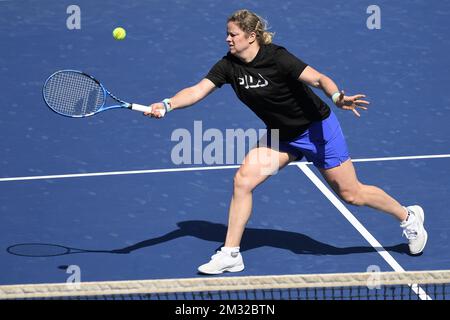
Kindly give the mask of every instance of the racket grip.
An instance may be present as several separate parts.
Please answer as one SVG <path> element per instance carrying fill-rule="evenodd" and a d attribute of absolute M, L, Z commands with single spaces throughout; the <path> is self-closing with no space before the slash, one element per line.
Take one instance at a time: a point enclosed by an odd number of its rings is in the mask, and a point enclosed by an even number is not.
<path fill-rule="evenodd" d="M 131 109 L 135 111 L 144 112 L 151 112 L 152 110 L 153 109 L 149 106 L 146 106 L 138 104 L 132 103 L 131 105 Z M 160 112 L 162 116 L 164 116 L 166 112 L 165 108 L 164 110 L 163 108 Z"/>

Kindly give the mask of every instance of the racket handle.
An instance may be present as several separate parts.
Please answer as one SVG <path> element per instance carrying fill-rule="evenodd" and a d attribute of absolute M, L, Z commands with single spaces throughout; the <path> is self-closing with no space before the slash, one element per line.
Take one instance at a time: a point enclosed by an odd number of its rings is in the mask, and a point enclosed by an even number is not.
<path fill-rule="evenodd" d="M 152 110 L 153 109 L 149 106 L 146 106 L 134 103 L 131 104 L 131 109 L 135 111 L 144 112 L 151 112 Z M 164 116 L 166 112 L 165 108 L 164 110 L 163 108 L 160 112 L 162 116 Z"/>

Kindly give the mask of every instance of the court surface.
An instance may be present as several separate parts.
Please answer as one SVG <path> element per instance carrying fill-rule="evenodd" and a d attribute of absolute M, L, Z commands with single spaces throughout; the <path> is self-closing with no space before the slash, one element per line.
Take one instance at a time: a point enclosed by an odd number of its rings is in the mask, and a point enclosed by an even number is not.
<path fill-rule="evenodd" d="M 68 1 L 0 1 L 0 28 L 3 36 L 0 57 L 1 108 L 0 127 L 0 284 L 56 283 L 67 281 L 67 266 L 79 266 L 82 281 L 102 281 L 197 277 L 197 267 L 208 260 L 224 239 L 235 164 L 174 164 L 170 155 L 176 143 L 170 139 L 175 129 L 186 129 L 193 134 L 195 121 L 202 121 L 202 129 L 264 129 L 263 123 L 239 102 L 229 87 L 224 87 L 193 107 L 171 113 L 163 120 L 146 119 L 141 114 L 124 110 L 111 111 L 86 119 L 70 119 L 53 114 L 42 101 L 41 89 L 46 77 L 58 69 L 79 69 L 94 75 L 110 90 L 123 99 L 143 104 L 159 101 L 200 80 L 214 63 L 226 54 L 225 23 L 227 16 L 239 8 L 249 8 L 267 19 L 276 35 L 274 41 L 333 79 L 349 94 L 365 93 L 371 103 L 370 110 L 357 119 L 349 112 L 334 109 L 342 125 L 353 160 L 361 181 L 381 187 L 405 205 L 420 204 L 425 210 L 429 239 L 424 254 L 410 257 L 398 221 L 369 209 L 342 204 L 329 190 L 314 167 L 304 162 L 291 164 L 254 191 L 254 209 L 241 246 L 247 268 L 240 275 L 259 275 L 363 272 L 373 265 L 384 271 L 450 269 L 448 196 L 450 156 L 450 99 L 448 89 L 450 63 L 448 59 L 450 2 L 430 3 L 426 1 L 377 1 L 381 11 L 381 30 L 369 30 L 366 25 L 367 5 L 358 1 L 214 1 L 77 1 L 81 14 L 81 30 L 69 30 L 66 25 Z M 8 248 L 28 243 L 57 245 L 84 250 L 51 256 L 26 257 L 11 253 Z M 127 29 L 127 38 L 119 43 L 110 34 L 116 25 Z"/>

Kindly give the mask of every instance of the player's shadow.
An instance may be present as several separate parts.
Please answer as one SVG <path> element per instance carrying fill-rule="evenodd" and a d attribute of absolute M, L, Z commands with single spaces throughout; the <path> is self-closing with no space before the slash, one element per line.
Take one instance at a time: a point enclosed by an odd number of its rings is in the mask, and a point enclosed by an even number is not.
<path fill-rule="evenodd" d="M 369 246 L 338 247 L 321 242 L 301 233 L 279 230 L 268 229 L 246 228 L 242 241 L 241 251 L 245 251 L 263 247 L 271 247 L 288 250 L 297 254 L 326 255 L 340 255 L 376 252 L 376 248 Z M 156 245 L 176 239 L 188 236 L 198 238 L 202 240 L 214 242 L 218 242 L 218 247 L 222 246 L 226 233 L 226 225 L 204 221 L 192 220 L 194 221 L 184 221 L 177 223 L 178 229 L 156 238 L 149 239 L 121 249 L 113 250 L 114 253 L 129 253 L 139 249 Z M 398 245 L 383 247 L 387 251 L 395 252 L 403 254 L 409 254 L 408 245 L 403 243 Z"/>
<path fill-rule="evenodd" d="M 184 237 L 195 237 L 202 240 L 218 243 L 218 249 L 222 246 L 226 233 L 227 227 L 223 224 L 194 220 L 192 221 L 183 221 L 177 223 L 178 229 L 172 231 L 164 235 L 142 241 L 127 247 L 111 250 L 99 250 L 72 248 L 56 244 L 38 243 L 26 243 L 13 245 L 7 248 L 8 253 L 19 256 L 36 257 L 48 257 L 79 253 L 100 253 L 127 254 L 140 249 L 153 246 Z M 375 252 L 378 249 L 383 250 L 382 248 L 374 248 L 369 246 L 338 247 L 321 242 L 301 233 L 279 230 L 268 229 L 246 228 L 242 242 L 241 251 L 246 251 L 257 248 L 264 247 L 272 247 L 291 251 L 296 254 L 325 255 L 340 255 Z M 409 254 L 408 246 L 404 244 L 384 247 L 384 250 L 403 254 Z"/>

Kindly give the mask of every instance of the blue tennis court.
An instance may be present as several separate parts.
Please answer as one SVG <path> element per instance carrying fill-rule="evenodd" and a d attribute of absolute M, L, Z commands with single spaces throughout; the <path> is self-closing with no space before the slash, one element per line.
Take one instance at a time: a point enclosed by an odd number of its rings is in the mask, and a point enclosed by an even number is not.
<path fill-rule="evenodd" d="M 359 1 L 209 1 L 77 1 L 80 12 L 80 29 L 69 29 L 67 24 L 69 1 L 0 1 L 0 29 L 3 35 L 0 57 L 1 82 L 0 151 L 0 285 L 52 283 L 65 283 L 69 276 L 67 266 L 79 266 L 82 282 L 203 277 L 196 270 L 223 244 L 236 164 L 212 163 L 174 164 L 172 152 L 177 143 L 171 137 L 178 128 L 194 134 L 196 122 L 201 121 L 203 133 L 210 128 L 222 133 L 232 129 L 264 129 L 264 124 L 235 97 L 230 87 L 224 87 L 193 107 L 171 113 L 163 120 L 150 119 L 138 113 L 124 110 L 108 111 L 87 119 L 70 119 L 51 112 L 42 100 L 42 85 L 49 75 L 59 69 L 83 70 L 97 77 L 112 93 L 143 105 L 159 101 L 202 79 L 216 61 L 227 53 L 225 19 L 236 9 L 247 8 L 265 17 L 276 34 L 274 40 L 332 79 L 349 94 L 365 93 L 372 106 L 358 120 L 351 113 L 333 108 L 343 128 L 355 167 L 362 182 L 379 186 L 406 205 L 419 204 L 425 209 L 429 242 L 422 256 L 411 256 L 397 220 L 373 210 L 344 204 L 333 195 L 316 168 L 306 162 L 292 163 L 254 191 L 253 213 L 244 236 L 241 249 L 247 267 L 238 276 L 364 272 L 373 265 L 384 271 L 446 270 L 450 268 L 448 198 L 450 155 L 450 97 L 446 94 L 450 67 L 446 53 L 450 48 L 448 35 L 450 3 L 378 1 L 381 14 L 381 29 L 371 30 L 366 26 L 368 5 Z M 31 257 L 18 254 L 13 249 L 29 244 L 47 245 Z M 117 25 L 128 30 L 125 41 L 115 41 L 111 33 Z M 327 103 L 332 104 L 321 92 L 317 92 Z"/>

